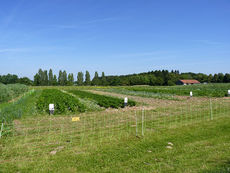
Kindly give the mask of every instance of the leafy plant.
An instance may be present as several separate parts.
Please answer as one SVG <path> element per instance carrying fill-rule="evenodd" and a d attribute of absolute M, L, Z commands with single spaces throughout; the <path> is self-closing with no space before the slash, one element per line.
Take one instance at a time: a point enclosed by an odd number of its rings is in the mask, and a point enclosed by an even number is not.
<path fill-rule="evenodd" d="M 115 108 L 124 107 L 124 103 L 123 99 L 121 99 L 113 97 L 100 95 L 84 91 L 78 90 L 70 90 L 70 92 L 76 95 L 81 98 L 86 98 L 96 101 L 99 106 L 107 108 L 112 107 L 110 108 Z M 135 106 L 136 104 L 136 102 L 131 100 L 129 100 L 128 105 L 131 106 Z"/>
<path fill-rule="evenodd" d="M 64 93 L 59 90 L 55 89 L 47 89 L 43 90 L 41 95 L 40 96 L 37 101 L 37 109 L 42 112 L 45 112 L 49 113 L 49 104 L 54 104 L 55 106 L 55 110 L 54 114 L 62 114 L 68 112 L 83 112 L 87 109 L 86 108 L 83 104 L 82 105 L 78 99 L 70 95 Z"/>

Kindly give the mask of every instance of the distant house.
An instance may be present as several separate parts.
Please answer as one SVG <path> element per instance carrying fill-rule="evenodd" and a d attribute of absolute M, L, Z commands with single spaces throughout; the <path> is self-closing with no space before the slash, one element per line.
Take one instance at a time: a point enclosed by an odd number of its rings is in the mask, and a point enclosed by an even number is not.
<path fill-rule="evenodd" d="M 175 83 L 178 85 L 187 85 L 200 84 L 200 82 L 196 80 L 180 80 Z"/>

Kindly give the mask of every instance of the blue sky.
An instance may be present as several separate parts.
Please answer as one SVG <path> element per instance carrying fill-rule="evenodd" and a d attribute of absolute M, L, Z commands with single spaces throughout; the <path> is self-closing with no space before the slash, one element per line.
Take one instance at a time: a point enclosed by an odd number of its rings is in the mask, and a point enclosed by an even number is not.
<path fill-rule="evenodd" d="M 61 69 L 74 73 L 76 78 L 77 72 L 86 70 L 90 71 L 91 75 L 97 70 L 100 74 L 103 70 L 106 75 L 126 74 L 144 72 L 154 70 L 168 69 L 169 70 L 176 69 L 182 72 L 193 72 L 214 73 L 221 72 L 225 73 L 230 72 L 230 0 L 11 0 L 7 1 L 5 0 L 0 2 L 0 75 L 11 73 L 32 78 L 39 68 L 47 69 L 52 68 L 56 74 Z"/>

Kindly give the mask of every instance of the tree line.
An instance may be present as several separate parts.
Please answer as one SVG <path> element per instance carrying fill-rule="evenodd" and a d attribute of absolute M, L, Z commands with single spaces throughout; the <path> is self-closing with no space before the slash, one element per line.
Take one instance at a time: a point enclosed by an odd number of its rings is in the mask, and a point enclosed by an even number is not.
<path fill-rule="evenodd" d="M 38 73 L 34 77 L 34 85 L 39 86 L 52 85 L 69 86 L 73 85 L 84 86 L 82 85 L 88 86 L 92 85 L 93 86 L 125 86 L 138 85 L 167 86 L 176 85 L 176 82 L 181 79 L 195 79 L 203 83 L 205 82 L 210 83 L 230 83 L 230 74 L 228 73 L 224 74 L 220 73 L 212 75 L 212 74 L 208 75 L 201 73 L 191 73 L 193 72 L 185 73 L 180 73 L 179 70 L 174 70 L 170 71 L 166 70 L 157 70 L 144 73 L 134 74 L 129 75 L 111 76 L 106 76 L 103 71 L 100 77 L 97 71 L 96 71 L 91 81 L 90 73 L 87 71 L 85 72 L 85 76 L 83 72 L 78 72 L 76 81 L 75 82 L 73 73 L 68 74 L 65 70 L 63 71 L 59 70 L 59 76 L 53 75 L 52 69 L 50 69 L 48 74 L 46 70 L 39 69 Z"/>
<path fill-rule="evenodd" d="M 8 74 L 6 75 L 0 75 L 0 83 L 7 84 L 13 84 L 18 83 L 28 85 L 33 85 L 33 81 L 28 78 L 29 77 L 25 77 L 19 78 L 17 75 L 13 74 Z"/>
<path fill-rule="evenodd" d="M 180 73 L 179 70 L 173 70 L 169 72 L 168 70 L 157 70 L 148 72 L 144 73 L 134 74 L 129 75 L 113 76 L 106 76 L 106 84 L 108 85 L 115 86 L 124 85 L 128 86 L 135 85 L 141 85 L 162 86 L 169 86 L 176 85 L 177 80 L 186 79 L 193 79 L 197 80 L 202 83 L 230 83 L 230 74 L 228 73 L 225 74 L 221 73 L 216 74 L 212 75 L 212 74 L 207 75 L 202 73 L 191 73 L 193 72 L 185 73 Z"/>
<path fill-rule="evenodd" d="M 104 85 L 106 84 L 102 82 L 105 80 L 105 75 L 103 71 L 101 78 L 103 78 L 100 80 L 98 73 L 99 72 L 95 72 L 94 78 L 91 81 L 90 73 L 87 71 L 86 70 L 85 77 L 83 72 L 78 72 L 76 82 L 74 79 L 74 75 L 73 73 L 69 73 L 69 74 L 64 70 L 65 71 L 60 70 L 58 76 L 54 74 L 51 68 L 49 71 L 40 69 L 39 68 L 38 73 L 35 74 L 33 84 L 36 86 L 71 86 L 76 85 L 81 86 L 86 85 L 84 86 L 97 85 Z"/>
<path fill-rule="evenodd" d="M 73 73 L 68 73 L 64 70 L 60 70 L 58 76 L 53 73 L 52 69 L 48 70 L 50 71 L 39 69 L 35 75 L 33 81 L 26 77 L 20 78 L 16 75 L 10 75 L 12 74 L 4 75 L 0 76 L 0 83 L 8 84 L 19 83 L 28 85 L 41 86 L 70 86 L 74 85 L 83 86 L 126 86 L 136 85 L 167 86 L 175 85 L 178 80 L 183 79 L 195 79 L 203 83 L 205 82 L 210 83 L 230 83 L 230 74 L 228 73 L 224 74 L 220 73 L 212 75 L 213 74 L 193 73 L 192 72 L 186 73 L 180 73 L 179 70 L 174 70 L 170 71 L 166 70 L 157 70 L 143 73 L 126 75 L 106 76 L 103 71 L 100 76 L 96 70 L 93 77 L 91 81 L 91 77 L 90 74 L 87 70 L 84 75 L 83 71 L 76 74 L 76 81 Z"/>

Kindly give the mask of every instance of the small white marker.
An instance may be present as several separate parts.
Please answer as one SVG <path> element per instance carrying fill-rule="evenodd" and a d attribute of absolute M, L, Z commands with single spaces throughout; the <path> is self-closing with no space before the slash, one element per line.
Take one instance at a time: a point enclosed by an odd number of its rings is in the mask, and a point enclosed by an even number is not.
<path fill-rule="evenodd" d="M 126 96 L 124 99 L 124 106 L 127 106 L 128 102 L 128 98 Z"/>
<path fill-rule="evenodd" d="M 190 91 L 190 97 L 194 96 L 193 95 L 192 91 Z"/>
<path fill-rule="evenodd" d="M 54 104 L 49 104 L 49 108 L 50 114 L 54 114 Z"/>

